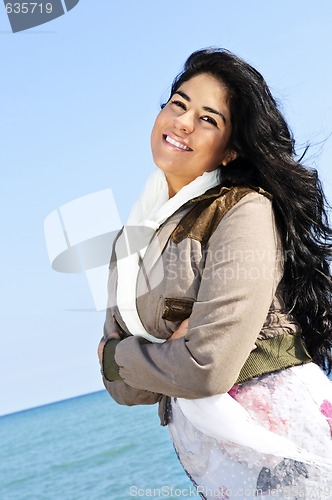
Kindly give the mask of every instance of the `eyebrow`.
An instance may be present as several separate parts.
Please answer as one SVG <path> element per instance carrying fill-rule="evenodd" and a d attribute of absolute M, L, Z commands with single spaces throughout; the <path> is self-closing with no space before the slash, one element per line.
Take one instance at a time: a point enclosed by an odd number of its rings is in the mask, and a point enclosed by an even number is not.
<path fill-rule="evenodd" d="M 226 124 L 227 121 L 226 120 L 225 116 L 220 112 L 212 108 L 207 106 L 203 106 L 202 109 L 206 111 L 217 115 L 220 116 L 224 123 Z M 191 100 L 189 96 L 182 91 L 180 90 L 178 90 L 173 93 L 179 95 L 184 99 L 189 102 L 191 102 Z"/>

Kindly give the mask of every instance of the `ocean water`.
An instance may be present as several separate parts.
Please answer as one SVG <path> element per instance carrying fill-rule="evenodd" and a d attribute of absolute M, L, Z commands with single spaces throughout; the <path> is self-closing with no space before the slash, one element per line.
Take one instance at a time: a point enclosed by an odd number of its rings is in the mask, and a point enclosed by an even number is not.
<path fill-rule="evenodd" d="M 0 424 L 0 500 L 7 500 L 107 500 L 127 500 L 133 498 L 144 498 L 159 497 L 171 499 L 194 497 L 199 498 L 193 492 L 193 488 L 177 459 L 166 428 L 160 426 L 157 414 L 157 406 L 124 407 L 115 404 L 105 390 L 91 394 L 1 417 Z"/>

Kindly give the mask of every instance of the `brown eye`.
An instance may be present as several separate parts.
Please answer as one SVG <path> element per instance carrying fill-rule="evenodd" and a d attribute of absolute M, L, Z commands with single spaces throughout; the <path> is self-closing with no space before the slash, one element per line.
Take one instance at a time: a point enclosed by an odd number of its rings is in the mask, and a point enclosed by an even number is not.
<path fill-rule="evenodd" d="M 212 118 L 209 116 L 204 116 L 203 115 L 202 120 L 212 124 L 212 125 L 217 126 L 217 122 Z"/>
<path fill-rule="evenodd" d="M 180 101 L 176 100 L 172 100 L 171 103 L 172 105 L 182 108 L 184 110 L 186 110 L 186 107 L 184 103 Z"/>

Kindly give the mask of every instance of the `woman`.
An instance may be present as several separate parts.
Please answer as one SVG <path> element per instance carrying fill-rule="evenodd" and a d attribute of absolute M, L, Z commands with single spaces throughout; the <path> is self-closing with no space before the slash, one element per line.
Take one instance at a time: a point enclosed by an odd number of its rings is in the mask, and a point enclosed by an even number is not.
<path fill-rule="evenodd" d="M 116 240 L 110 267 L 109 300 L 104 335 L 99 347 L 105 386 L 116 402 L 127 405 L 158 403 L 162 425 L 168 425 L 179 459 L 203 498 L 269 497 L 290 498 L 329 498 L 332 494 L 332 385 L 319 366 L 329 372 L 332 365 L 331 277 L 329 267 L 331 252 L 331 231 L 327 223 L 325 200 L 316 172 L 296 161 L 292 136 L 262 76 L 252 67 L 225 49 L 209 49 L 195 52 L 187 60 L 183 71 L 173 82 L 170 97 L 158 115 L 152 131 L 151 144 L 154 161 L 158 168 L 151 176 L 144 192 L 132 210 L 127 224 Z"/>

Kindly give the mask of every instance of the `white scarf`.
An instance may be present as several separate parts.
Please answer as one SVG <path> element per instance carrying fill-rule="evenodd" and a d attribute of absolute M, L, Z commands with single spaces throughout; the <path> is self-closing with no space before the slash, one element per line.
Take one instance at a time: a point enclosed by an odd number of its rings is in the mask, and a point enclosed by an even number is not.
<path fill-rule="evenodd" d="M 234 399 L 227 393 L 214 396 L 192 400 L 177 398 L 180 407 L 186 418 L 202 433 L 221 441 L 225 440 L 251 448 L 262 454 L 288 458 L 321 467 L 332 469 L 332 459 L 324 459 L 299 447 L 288 439 L 274 433 L 268 430 L 254 421 L 246 410 Z M 161 224 L 190 199 L 197 197 L 218 184 L 218 176 L 217 171 L 207 172 L 182 188 L 175 196 L 169 199 L 166 179 L 162 171 L 157 168 L 149 178 L 144 191 L 133 207 L 128 218 L 127 225 L 149 227 L 152 232 L 157 230 Z M 117 253 L 118 282 L 117 287 L 117 303 L 121 316 L 130 332 L 134 335 L 141 336 L 154 343 L 164 341 L 153 336 L 146 331 L 139 317 L 136 306 L 136 285 L 140 259 L 144 256 L 146 248 L 131 254 L 125 226 L 124 230 L 118 241 L 116 250 L 122 246 L 122 250 Z M 124 243 L 127 249 L 127 256 L 123 257 L 123 247 Z"/>
<path fill-rule="evenodd" d="M 184 187 L 171 198 L 169 198 L 167 181 L 163 172 L 159 168 L 150 175 L 143 193 L 133 207 L 128 218 L 127 226 L 140 226 L 151 229 L 151 234 L 175 212 L 188 201 L 204 193 L 209 189 L 219 184 L 217 171 L 206 172 Z M 164 340 L 156 338 L 147 332 L 141 322 L 136 307 L 136 284 L 139 267 L 139 260 L 145 255 L 146 247 L 133 253 L 132 247 L 135 242 L 129 241 L 126 225 L 122 234 L 116 245 L 118 278 L 117 291 L 117 304 L 123 319 L 129 331 L 135 335 L 139 335 L 152 342 L 164 342 Z"/>

